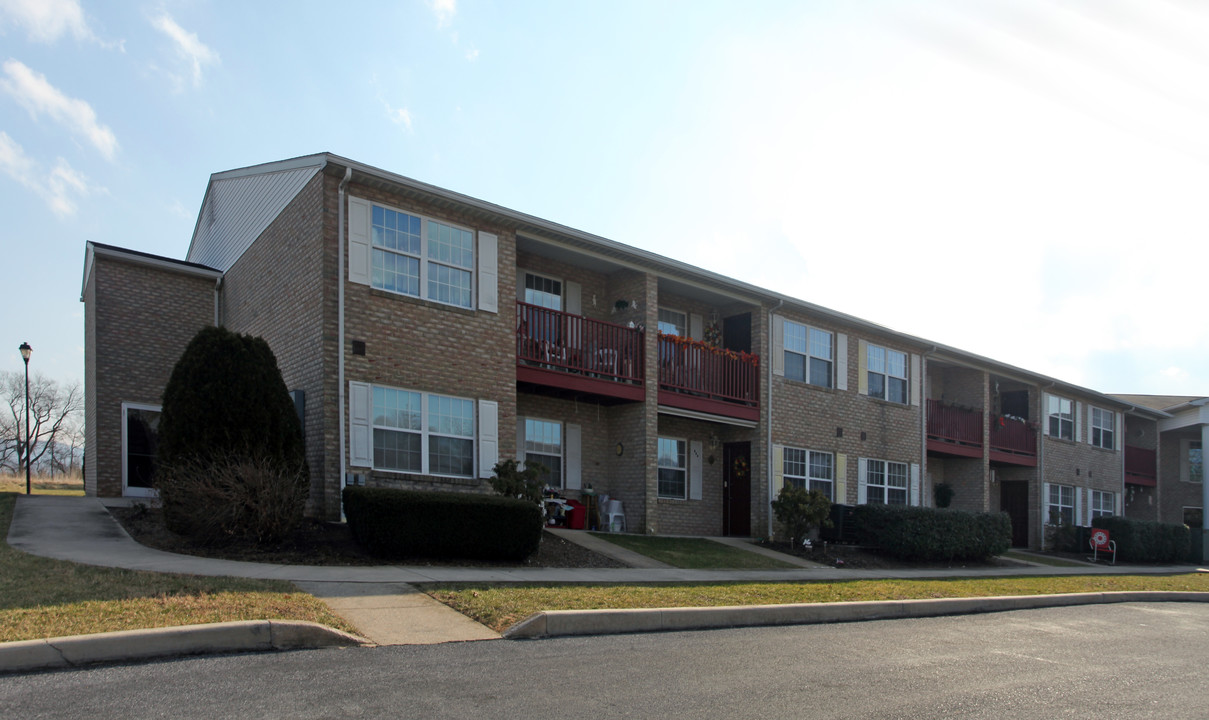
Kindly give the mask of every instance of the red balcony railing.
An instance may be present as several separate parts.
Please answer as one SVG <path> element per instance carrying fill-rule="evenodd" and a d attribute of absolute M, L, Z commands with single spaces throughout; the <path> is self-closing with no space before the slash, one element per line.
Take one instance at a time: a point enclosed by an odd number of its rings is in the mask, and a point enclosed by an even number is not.
<path fill-rule="evenodd" d="M 737 413 L 738 416 L 758 418 L 759 392 L 759 356 L 750 354 L 739 353 L 709 346 L 702 343 L 660 333 L 658 338 L 660 403 L 709 412 L 718 412 L 721 405 L 740 406 L 747 409 Z M 735 415 L 734 410 L 722 410 L 723 414 Z"/>
<path fill-rule="evenodd" d="M 580 374 L 594 378 L 641 385 L 643 376 L 643 334 L 640 330 L 517 301 L 517 363 L 536 368 Z"/>
<path fill-rule="evenodd" d="M 1037 444 L 1036 427 L 1027 422 L 1003 416 L 991 418 L 990 433 L 990 442 L 992 459 L 1020 462 L 1024 464 L 1034 465 L 1036 460 Z"/>
<path fill-rule="evenodd" d="M 929 439 L 961 446 L 981 448 L 983 441 L 983 413 L 979 410 L 967 409 L 945 404 L 938 400 L 928 399 L 927 404 L 927 431 Z"/>
<path fill-rule="evenodd" d="M 1138 485 L 1157 486 L 1156 455 L 1155 450 L 1147 449 L 1129 445 L 1124 446 L 1124 460 L 1127 483 Z"/>

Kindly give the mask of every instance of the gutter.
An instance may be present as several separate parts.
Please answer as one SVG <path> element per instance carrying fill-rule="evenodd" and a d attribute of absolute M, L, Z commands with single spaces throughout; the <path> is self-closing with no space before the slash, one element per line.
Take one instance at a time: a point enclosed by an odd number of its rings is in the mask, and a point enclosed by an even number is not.
<path fill-rule="evenodd" d="M 919 418 L 921 445 L 921 470 L 919 507 L 932 507 L 932 503 L 925 503 L 924 499 L 927 495 L 924 490 L 928 475 L 927 470 L 927 399 L 927 359 L 938 350 L 938 346 L 932 345 L 931 349 L 921 353 L 920 382 L 919 390 L 921 397 L 919 398 L 921 410 Z M 984 408 L 984 417 L 987 412 Z"/>
<path fill-rule="evenodd" d="M 352 167 L 347 167 L 343 178 L 338 187 L 338 246 L 337 250 L 338 264 L 338 380 L 339 468 L 340 498 L 338 504 L 340 511 L 340 521 L 345 521 L 343 509 L 343 492 L 347 479 L 347 456 L 346 441 L 347 425 L 345 420 L 346 404 L 345 377 L 345 222 L 346 188 L 352 177 L 353 171 Z"/>

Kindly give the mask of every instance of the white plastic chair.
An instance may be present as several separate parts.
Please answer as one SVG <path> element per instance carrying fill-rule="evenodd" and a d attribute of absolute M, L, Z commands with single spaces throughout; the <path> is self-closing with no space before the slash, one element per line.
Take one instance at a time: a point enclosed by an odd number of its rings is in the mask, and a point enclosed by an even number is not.
<path fill-rule="evenodd" d="M 611 499 L 604 504 L 605 526 L 608 532 L 626 532 L 626 526 L 625 515 L 623 511 L 622 501 Z"/>

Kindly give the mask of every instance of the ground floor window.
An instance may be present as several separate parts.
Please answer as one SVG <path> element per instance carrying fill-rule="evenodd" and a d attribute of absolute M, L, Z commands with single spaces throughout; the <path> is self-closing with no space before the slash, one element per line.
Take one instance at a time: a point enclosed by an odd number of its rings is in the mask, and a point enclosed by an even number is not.
<path fill-rule="evenodd" d="M 1197 530 L 1203 528 L 1203 509 L 1199 507 L 1183 507 L 1183 523 L 1193 530 Z"/>
<path fill-rule="evenodd" d="M 531 418 L 524 418 L 524 460 L 540 463 L 546 470 L 541 477 L 545 485 L 557 488 L 563 487 L 563 444 L 561 423 Z"/>
<path fill-rule="evenodd" d="M 906 463 L 869 459 L 866 463 L 866 503 L 871 503 L 907 505 L 908 501 L 908 467 Z"/>
<path fill-rule="evenodd" d="M 123 473 L 124 493 L 130 495 L 153 495 L 158 441 L 158 428 L 161 412 L 161 406 L 132 404 L 128 403 L 122 405 L 123 413 Z"/>
<path fill-rule="evenodd" d="M 683 499 L 687 498 L 687 464 L 686 441 L 680 439 L 664 438 L 660 437 L 658 441 L 657 451 L 658 461 L 658 496 L 662 498 Z"/>
<path fill-rule="evenodd" d="M 471 478 L 474 473 L 474 402 L 467 399 L 374 386 L 372 394 L 373 464 L 376 469 Z"/>
<path fill-rule="evenodd" d="M 1074 524 L 1074 487 L 1068 485 L 1050 484 L 1049 489 L 1047 515 L 1050 524 L 1059 524 L 1070 525 Z"/>
<path fill-rule="evenodd" d="M 1113 516 L 1115 513 L 1115 494 L 1111 492 L 1107 492 L 1091 490 L 1091 499 L 1090 519 L 1107 516 Z"/>
<path fill-rule="evenodd" d="M 830 500 L 834 500 L 834 459 L 833 454 L 794 448 L 785 448 L 783 458 L 783 475 L 786 483 L 793 486 L 821 492 Z"/>

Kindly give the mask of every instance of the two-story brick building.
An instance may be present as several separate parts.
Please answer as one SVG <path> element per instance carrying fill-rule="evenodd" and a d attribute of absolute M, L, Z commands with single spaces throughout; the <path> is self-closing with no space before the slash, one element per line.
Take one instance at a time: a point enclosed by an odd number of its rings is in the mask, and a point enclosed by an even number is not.
<path fill-rule="evenodd" d="M 212 175 L 184 261 L 89 242 L 85 261 L 87 444 L 86 492 L 102 496 L 149 494 L 160 397 L 173 363 L 197 329 L 212 323 L 264 337 L 274 350 L 303 420 L 312 484 L 309 513 L 339 519 L 341 489 L 348 483 L 482 493 L 498 458 L 536 459 L 549 469 L 548 482 L 572 497 L 589 488 L 622 501 L 629 531 L 685 534 L 763 536 L 773 531 L 769 503 L 785 482 L 823 490 L 837 502 L 931 504 L 933 486 L 945 481 L 955 489 L 955 507 L 1009 512 L 1017 545 L 1038 547 L 1051 517 L 1081 523 L 1103 512 L 1171 519 L 1161 495 L 1161 428 L 1173 414 L 1127 397 L 1112 397 L 928 341 L 625 245 L 329 154 L 320 154 Z"/>

